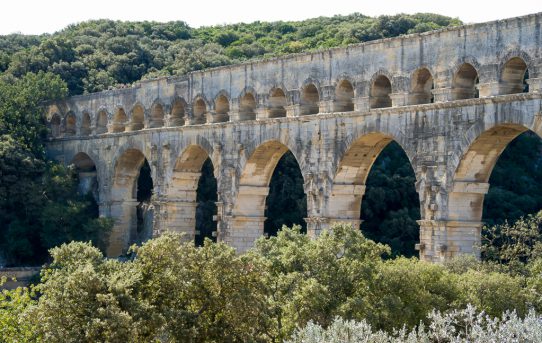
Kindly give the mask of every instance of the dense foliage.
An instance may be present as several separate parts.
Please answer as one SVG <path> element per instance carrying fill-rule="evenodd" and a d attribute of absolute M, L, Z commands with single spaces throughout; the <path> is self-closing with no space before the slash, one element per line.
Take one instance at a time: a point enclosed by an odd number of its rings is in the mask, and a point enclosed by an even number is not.
<path fill-rule="evenodd" d="M 308 328 L 297 332 L 292 338 L 294 342 L 314 342 L 308 339 L 319 332 L 323 336 L 347 324 L 337 317 L 360 322 L 347 325 L 393 334 L 394 329 L 406 328 L 405 334 L 421 322 L 428 326 L 420 326 L 416 332 L 421 336 L 439 334 L 445 337 L 478 334 L 490 335 L 493 327 L 505 336 L 512 334 L 512 321 L 517 328 L 530 327 L 521 334 L 530 335 L 540 331 L 540 319 L 528 310 L 542 311 L 541 258 L 533 254 L 522 263 L 522 274 L 499 268 L 498 264 L 467 259 L 456 260 L 446 265 L 437 265 L 403 257 L 383 259 L 391 249 L 366 238 L 359 231 L 339 224 L 315 239 L 308 238 L 299 228 L 283 228 L 275 237 L 259 239 L 255 248 L 240 256 L 229 246 L 208 240 L 199 248 L 190 243 L 182 243 L 181 236 L 169 234 L 153 239 L 134 249 L 134 258 L 123 262 L 104 258 L 101 252 L 87 243 L 72 242 L 51 250 L 52 262 L 42 270 L 40 283 L 31 288 L 3 292 L 0 298 L 0 340 L 8 342 L 137 342 L 144 341 L 191 342 L 283 342 L 309 323 Z M 499 317 L 508 311 L 515 311 L 515 315 L 506 315 L 510 324 L 487 321 L 485 316 L 476 316 L 469 304 L 491 317 Z M 455 330 L 455 322 L 480 326 L 480 332 Z M 523 242 L 514 245 L 519 249 L 526 248 Z"/>
<path fill-rule="evenodd" d="M 281 55 L 323 48 L 339 46 L 409 33 L 422 32 L 447 26 L 461 24 L 459 20 L 434 14 L 424 14 L 369 17 L 357 13 L 345 16 L 323 17 L 296 22 L 259 22 L 197 28 L 192 28 L 182 21 L 164 23 L 152 22 L 125 22 L 105 20 L 90 21 L 70 26 L 52 35 L 30 36 L 15 34 L 0 37 L 0 73 L 20 77 L 29 72 L 49 71 L 59 76 L 67 83 L 70 95 L 99 91 L 123 84 L 130 84 L 141 79 L 171 75 L 181 75 L 191 71 L 229 64 L 249 59 Z"/>
<path fill-rule="evenodd" d="M 66 86 L 59 77 L 50 73 L 41 72 L 37 74 L 27 74 L 20 79 L 0 78 L 0 247 L 2 264 L 39 264 L 46 258 L 48 249 L 64 242 L 75 240 L 91 240 L 102 247 L 105 234 L 110 225 L 109 220 L 97 219 L 98 209 L 93 197 L 78 194 L 76 176 L 72 170 L 46 160 L 42 141 L 46 133 L 43 115 L 43 101 L 63 97 L 66 93 Z"/>

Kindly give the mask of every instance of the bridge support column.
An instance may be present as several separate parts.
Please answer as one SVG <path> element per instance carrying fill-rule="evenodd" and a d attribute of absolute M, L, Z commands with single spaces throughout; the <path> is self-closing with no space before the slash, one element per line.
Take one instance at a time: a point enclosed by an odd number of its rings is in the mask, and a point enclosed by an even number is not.
<path fill-rule="evenodd" d="M 185 241 L 193 241 L 195 238 L 196 214 L 197 202 L 189 200 L 173 199 L 169 200 L 167 199 L 162 201 L 160 205 L 162 222 L 161 225 L 161 233 L 168 232 L 185 233 Z"/>
<path fill-rule="evenodd" d="M 406 93 L 392 93 L 391 92 L 390 97 L 392 101 L 392 107 L 396 107 L 409 105 L 408 104 L 409 98 L 409 94 L 405 92 Z"/>
<path fill-rule="evenodd" d="M 233 216 L 229 218 L 229 230 L 224 236 L 224 242 L 236 249 L 238 253 L 243 253 L 250 249 L 254 246 L 257 239 L 263 236 L 264 228 L 264 223 L 267 217 L 255 216 Z"/>
<path fill-rule="evenodd" d="M 121 255 L 126 252 L 130 244 L 131 244 L 133 235 L 137 229 L 137 207 L 138 201 L 132 199 L 128 200 L 119 200 L 111 202 L 109 206 L 110 208 L 110 216 L 116 220 L 110 235 L 109 244 L 106 252 L 108 257 L 116 257 Z"/>
<path fill-rule="evenodd" d="M 370 107 L 370 98 L 368 97 L 357 97 L 353 99 L 354 105 L 354 111 L 359 112 L 364 112 L 369 111 Z"/>
<path fill-rule="evenodd" d="M 416 247 L 419 252 L 421 260 L 432 262 L 443 262 L 459 255 L 468 254 L 479 257 L 480 253 L 479 249 L 481 242 L 481 230 L 483 223 L 479 221 L 470 222 L 466 221 L 436 220 L 418 220 L 420 227 L 420 242 Z"/>

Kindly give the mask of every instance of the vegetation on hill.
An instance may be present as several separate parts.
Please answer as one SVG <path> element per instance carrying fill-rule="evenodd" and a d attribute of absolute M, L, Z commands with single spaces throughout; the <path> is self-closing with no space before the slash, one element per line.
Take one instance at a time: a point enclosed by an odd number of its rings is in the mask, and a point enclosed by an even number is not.
<path fill-rule="evenodd" d="M 323 17 L 294 22 L 259 22 L 197 28 L 192 28 L 182 21 L 164 23 L 150 22 L 126 22 L 106 20 L 89 21 L 74 25 L 52 35 L 30 36 L 15 34 L 0 37 L 0 73 L 20 77 L 30 72 L 48 71 L 60 76 L 67 84 L 70 95 L 99 91 L 123 84 L 128 84 L 144 79 L 160 76 L 181 75 L 196 70 L 230 64 L 250 59 L 275 56 L 330 47 L 335 47 L 382 38 L 397 36 L 403 34 L 426 31 L 452 25 L 460 25 L 460 20 L 434 14 L 424 14 L 369 17 L 357 13 L 345 16 Z"/>

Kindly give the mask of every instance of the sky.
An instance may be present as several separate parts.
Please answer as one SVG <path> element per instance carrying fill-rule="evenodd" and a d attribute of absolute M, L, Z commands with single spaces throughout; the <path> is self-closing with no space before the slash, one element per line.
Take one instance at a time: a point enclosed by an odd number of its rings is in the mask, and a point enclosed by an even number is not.
<path fill-rule="evenodd" d="M 106 19 L 138 21 L 143 20 L 164 21 L 183 20 L 193 27 L 242 22 L 287 20 L 301 20 L 321 16 L 328 16 L 358 12 L 369 16 L 390 15 L 401 13 L 431 12 L 458 18 L 467 23 L 483 22 L 534 13 L 542 11 L 542 0 L 505 1 L 501 0 L 363 0 L 352 1 L 348 0 L 335 1 L 331 0 L 254 0 L 250 1 L 236 0 L 211 1 L 207 0 L 179 0 L 175 1 L 157 0 L 85 0 L 2 0 L 0 23 L 0 35 L 18 32 L 28 34 L 52 33 L 72 24 L 92 19 Z"/>

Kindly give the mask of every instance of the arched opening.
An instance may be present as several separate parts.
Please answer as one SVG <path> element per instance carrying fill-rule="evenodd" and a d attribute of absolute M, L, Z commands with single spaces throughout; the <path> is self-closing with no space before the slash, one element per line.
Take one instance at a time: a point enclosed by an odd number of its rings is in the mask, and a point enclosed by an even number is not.
<path fill-rule="evenodd" d="M 232 214 L 232 219 L 230 227 L 231 231 L 226 240 L 229 244 L 235 247 L 241 252 L 245 251 L 253 246 L 255 240 L 264 234 L 264 230 L 266 199 L 269 193 L 269 187 L 272 177 L 281 158 L 289 151 L 288 147 L 277 141 L 273 140 L 264 143 L 257 147 L 251 154 L 244 167 L 240 178 L 238 191 Z"/>
<path fill-rule="evenodd" d="M 141 242 L 151 237 L 153 226 L 154 209 L 151 202 L 153 184 L 150 166 L 142 152 L 135 149 L 128 149 L 116 161 L 111 192 L 111 215 L 115 220 L 115 224 L 110 239 L 109 245 L 107 250 L 108 256 L 114 257 L 125 253 L 130 244 Z"/>
<path fill-rule="evenodd" d="M 478 74 L 476 70 L 470 63 L 465 63 L 460 66 L 454 77 L 452 85 L 452 100 L 458 100 L 474 98 L 478 98 L 478 90 L 476 86 L 479 81 Z"/>
<path fill-rule="evenodd" d="M 130 125 L 130 129 L 131 131 L 135 131 L 142 130 L 144 127 L 145 112 L 143 107 L 137 103 L 132 110 L 132 115 Z"/>
<path fill-rule="evenodd" d="M 351 83 L 347 80 L 340 81 L 335 90 L 335 94 L 334 111 L 337 112 L 346 112 L 354 110 L 353 97 L 354 99 L 354 89 Z"/>
<path fill-rule="evenodd" d="M 525 131 L 511 141 L 503 151 L 495 164 L 489 179 L 489 189 L 484 201 L 482 220 L 488 226 L 501 224 L 506 220 L 511 223 L 523 216 L 537 212 L 542 209 L 542 139 L 532 131 Z"/>
<path fill-rule="evenodd" d="M 185 103 L 180 99 L 176 99 L 173 103 L 171 109 L 170 119 L 169 126 L 173 127 L 177 126 L 181 126 L 185 125 Z"/>
<path fill-rule="evenodd" d="M 416 220 L 420 219 L 419 201 L 415 186 L 415 176 L 409 160 L 404 151 L 390 136 L 380 133 L 372 133 L 363 136 L 353 142 L 341 159 L 333 183 L 332 191 L 328 203 L 328 214 L 332 222 L 348 222 L 355 226 L 361 225 L 361 229 L 366 236 L 377 241 L 390 245 L 394 254 L 410 256 L 415 255 L 414 246 L 419 240 L 419 229 Z"/>
<path fill-rule="evenodd" d="M 293 154 L 288 150 L 280 159 L 273 172 L 269 185 L 269 193 L 266 199 L 265 213 L 264 234 L 268 236 L 274 236 L 281 229 L 283 225 L 290 227 L 295 224 L 302 226 L 302 231 L 306 232 L 306 223 L 304 219 L 307 217 L 307 201 L 303 186 L 304 182 L 299 165 Z"/>
<path fill-rule="evenodd" d="M 427 68 L 422 68 L 415 71 L 411 79 L 411 88 L 409 96 L 411 105 L 425 104 L 434 102 L 434 98 L 432 92 L 434 85 L 433 78 L 430 72 Z"/>
<path fill-rule="evenodd" d="M 68 136 L 75 136 L 76 134 L 76 117 L 74 113 L 73 112 L 69 112 L 66 117 L 65 122 L 65 135 Z"/>
<path fill-rule="evenodd" d="M 127 121 L 128 121 L 127 116 L 123 108 L 118 108 L 113 117 L 113 123 L 111 129 L 113 133 L 125 132 L 126 126 L 125 128 Z"/>
<path fill-rule="evenodd" d="M 91 134 L 91 120 L 90 116 L 87 112 L 83 112 L 82 117 L 80 132 L 81 136 L 87 136 Z"/>
<path fill-rule="evenodd" d="M 300 115 L 310 115 L 319 113 L 319 93 L 317 87 L 312 83 L 305 86 L 302 90 L 301 96 L 300 111 Z"/>
<path fill-rule="evenodd" d="M 56 113 L 51 117 L 50 124 L 51 132 L 51 136 L 55 138 L 60 137 L 61 133 L 61 118 L 59 114 L 57 113 Z"/>
<path fill-rule="evenodd" d="M 193 107 L 193 124 L 205 124 L 206 122 L 206 118 L 207 108 L 206 104 L 204 100 L 200 98 L 199 98 L 194 102 Z"/>
<path fill-rule="evenodd" d="M 257 105 L 256 100 L 253 94 L 251 93 L 247 93 L 241 97 L 239 107 L 239 119 L 240 121 L 251 120 L 255 120 L 256 118 L 256 109 Z"/>
<path fill-rule="evenodd" d="M 76 154 L 71 163 L 74 165 L 78 180 L 78 191 L 81 195 L 85 195 L 90 194 L 97 202 L 98 198 L 98 183 L 96 166 L 93 160 L 85 153 L 79 152 L 81 153 Z"/>
<path fill-rule="evenodd" d="M 472 253 L 477 254 L 481 243 L 480 238 L 480 232 L 483 225 L 481 221 L 483 212 L 485 195 L 488 193 L 490 176 L 499 158 L 508 145 L 523 133 L 527 131 L 526 127 L 514 124 L 502 124 L 494 127 L 480 134 L 471 144 L 461 158 L 454 175 L 453 182 L 448 198 L 448 220 L 453 224 L 454 232 L 462 237 L 448 244 L 458 253 Z M 519 178 L 523 172 L 510 165 L 511 169 L 507 175 L 496 174 L 496 179 L 509 178 L 510 185 L 519 189 L 522 182 L 526 181 Z M 503 213 L 509 215 L 509 211 L 500 207 L 515 201 L 510 194 L 496 189 L 494 197 L 498 198 L 504 194 L 511 197 L 497 205 Z M 527 165 L 534 166 L 538 162 L 534 161 L 526 161 Z M 488 217 L 493 216 L 496 212 L 488 211 Z M 530 154 L 522 151 L 519 155 Z M 529 190 L 533 189 L 534 185 L 529 185 Z M 521 160 L 521 155 L 515 157 Z M 533 191 L 534 195 L 540 191 Z M 520 206 L 530 207 L 524 204 Z"/>
<path fill-rule="evenodd" d="M 213 120 L 215 122 L 225 122 L 229 121 L 229 113 L 230 109 L 229 100 L 225 95 L 221 94 L 215 100 L 215 112 Z"/>
<path fill-rule="evenodd" d="M 373 82 L 371 86 L 370 93 L 370 108 L 382 108 L 391 107 L 392 105 L 391 97 L 390 96 L 392 89 L 390 80 L 384 75 L 379 75 Z"/>
<path fill-rule="evenodd" d="M 107 113 L 104 111 L 106 110 L 102 110 L 98 112 L 96 124 L 96 134 L 102 134 L 107 132 L 108 118 Z"/>
<path fill-rule="evenodd" d="M 526 81 L 528 78 L 527 66 L 525 62 L 522 58 L 518 57 L 514 57 L 507 61 L 502 70 L 501 79 L 501 94 L 513 94 L 517 93 L 528 92 L 528 85 Z"/>
<path fill-rule="evenodd" d="M 185 233 L 187 240 L 195 240 L 196 244 L 201 245 L 206 237 L 215 241 L 215 235 L 217 224 L 213 216 L 217 214 L 217 182 L 214 176 L 214 168 L 207 152 L 200 145 L 190 145 L 176 161 L 171 181 L 168 186 L 168 197 L 175 200 L 165 204 L 168 215 L 166 219 L 166 229 L 173 231 Z"/>
<path fill-rule="evenodd" d="M 151 110 L 151 114 L 149 123 L 149 127 L 152 128 L 156 128 L 163 127 L 164 125 L 164 116 L 165 116 L 163 107 L 160 103 L 156 103 L 152 106 Z"/>
<path fill-rule="evenodd" d="M 280 88 L 273 88 L 270 93 L 268 103 L 268 117 L 273 118 L 286 117 L 286 112 L 287 100 L 284 91 Z"/>

